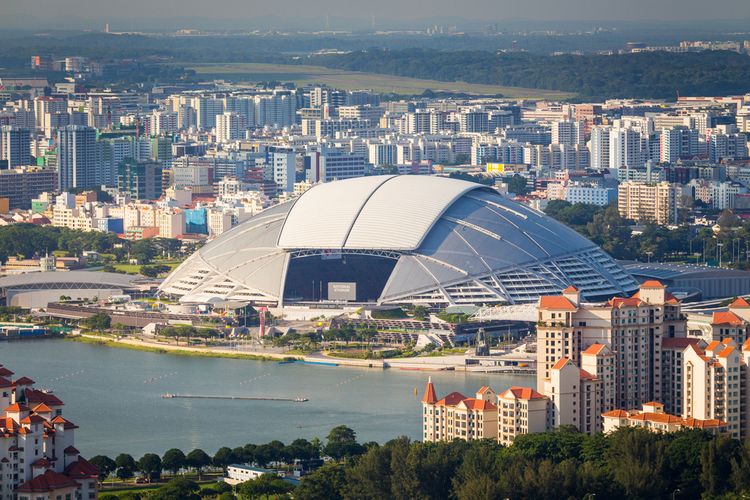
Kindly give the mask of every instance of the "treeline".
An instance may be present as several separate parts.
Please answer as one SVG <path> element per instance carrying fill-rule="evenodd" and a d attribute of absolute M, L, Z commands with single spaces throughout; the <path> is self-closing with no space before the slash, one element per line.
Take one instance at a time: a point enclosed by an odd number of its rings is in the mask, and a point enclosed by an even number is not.
<path fill-rule="evenodd" d="M 688 225 L 682 225 L 673 230 L 654 224 L 646 224 L 638 234 L 633 234 L 633 223 L 620 216 L 616 204 L 603 207 L 585 204 L 572 204 L 566 201 L 556 200 L 549 202 L 545 210 L 546 214 L 569 226 L 599 245 L 616 259 L 631 260 L 667 260 L 693 262 L 703 262 L 704 253 L 706 261 L 717 262 L 721 252 L 722 263 L 734 268 L 750 269 L 747 250 L 750 246 L 750 222 L 743 222 L 733 214 L 729 212 L 722 214 L 718 221 L 721 230 L 716 234 L 711 227 L 702 227 L 696 230 Z"/>
<path fill-rule="evenodd" d="M 694 53 L 677 53 L 657 52 L 617 55 L 568 55 L 554 56 L 526 53 L 499 53 L 479 50 L 447 51 L 414 48 L 402 50 L 385 50 L 371 49 L 340 55 L 319 56 L 311 59 L 312 63 L 334 68 L 370 72 L 451 82 L 456 81 L 497 85 L 527 87 L 572 92 L 589 99 L 624 98 L 673 98 L 677 95 L 719 95 L 743 94 L 750 91 L 750 57 L 732 52 L 709 51 Z"/>
<path fill-rule="evenodd" d="M 75 231 L 67 228 L 48 226 L 39 226 L 24 223 L 0 227 L 0 262 L 5 262 L 9 256 L 20 256 L 28 258 L 38 255 L 59 250 L 67 251 L 72 255 L 79 255 L 85 250 L 104 252 L 112 251 L 116 245 L 123 242 L 115 234 L 111 233 Z"/>
<path fill-rule="evenodd" d="M 0 227 L 0 263 L 5 263 L 10 256 L 19 256 L 29 258 L 49 252 L 63 251 L 73 256 L 79 256 L 85 251 L 93 251 L 112 254 L 117 261 L 131 257 L 146 265 L 159 255 L 170 256 L 180 253 L 182 244 L 180 240 L 169 238 L 152 238 L 133 242 L 121 239 L 115 234 L 96 231 L 80 231 L 62 227 L 46 226 L 39 226 L 32 224 L 22 223 Z M 154 267 L 155 275 L 164 272 L 164 267 Z"/>
<path fill-rule="evenodd" d="M 610 434 L 589 436 L 569 427 L 539 434 L 519 435 L 512 446 L 506 447 L 491 441 L 424 443 L 401 437 L 380 445 L 373 443 L 358 445 L 350 428 L 338 427 L 337 436 L 324 447 L 316 449 L 314 441 L 304 444 L 302 452 L 329 457 L 324 465 L 302 478 L 300 485 L 294 490 L 273 477 L 265 477 L 244 483 L 234 493 L 218 486 L 199 491 L 196 485 L 184 480 L 171 483 L 147 495 L 127 493 L 119 499 L 216 498 L 230 500 L 236 498 L 257 498 L 265 495 L 306 500 L 380 499 L 446 499 L 469 500 L 483 499 L 616 498 L 639 499 L 663 498 L 686 499 L 713 498 L 746 498 L 750 491 L 750 443 L 742 443 L 726 435 L 717 436 L 705 431 L 693 430 L 670 433 L 658 433 L 639 428 L 622 428 Z M 185 463 L 190 464 L 191 458 L 169 450 L 161 460 L 162 468 L 167 461 L 176 470 Z M 227 460 L 219 459 L 216 464 L 227 464 Z M 173 496 L 179 490 L 183 496 Z"/>

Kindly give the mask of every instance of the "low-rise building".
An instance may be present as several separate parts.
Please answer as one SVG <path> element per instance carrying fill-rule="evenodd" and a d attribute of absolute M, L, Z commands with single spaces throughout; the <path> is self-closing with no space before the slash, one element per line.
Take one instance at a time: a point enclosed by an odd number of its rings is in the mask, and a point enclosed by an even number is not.
<path fill-rule="evenodd" d="M 726 429 L 727 423 L 717 419 L 707 419 L 685 418 L 664 412 L 664 404 L 656 402 L 649 402 L 642 405 L 642 410 L 613 410 L 603 414 L 604 428 L 604 433 L 610 433 L 622 427 L 637 427 L 647 429 L 654 432 L 674 432 L 686 429 L 698 429 L 710 431 L 715 433 L 722 432 Z"/>

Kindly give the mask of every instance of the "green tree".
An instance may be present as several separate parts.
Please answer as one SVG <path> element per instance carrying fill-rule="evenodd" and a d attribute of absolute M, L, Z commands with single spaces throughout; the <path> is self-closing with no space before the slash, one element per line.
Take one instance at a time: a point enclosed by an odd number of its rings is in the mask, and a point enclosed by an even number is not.
<path fill-rule="evenodd" d="M 275 474 L 264 474 L 256 479 L 242 483 L 238 486 L 238 490 L 241 495 L 251 498 L 268 497 L 272 495 L 284 495 L 291 492 L 295 489 L 293 485 L 283 479 Z"/>
<path fill-rule="evenodd" d="M 163 469 L 169 471 L 173 474 L 175 474 L 187 465 L 186 455 L 180 450 L 173 447 L 165 452 L 161 460 Z"/>
<path fill-rule="evenodd" d="M 80 321 L 81 325 L 92 330 L 102 331 L 110 329 L 111 324 L 111 320 L 109 316 L 105 313 L 100 312 Z"/>
<path fill-rule="evenodd" d="M 90 463 L 99 469 L 99 475 L 101 481 L 106 478 L 117 469 L 117 465 L 115 461 L 108 457 L 103 455 L 98 455 L 93 457 L 89 461 Z"/>
<path fill-rule="evenodd" d="M 171 480 L 166 484 L 155 490 L 149 495 L 149 499 L 158 500 L 198 500 L 201 498 L 200 491 L 200 486 L 194 481 L 183 477 L 179 477 Z"/>
<path fill-rule="evenodd" d="M 359 455 L 364 451 L 362 446 L 356 440 L 356 432 L 343 424 L 332 429 L 327 436 L 327 443 L 324 449 L 324 453 L 332 458 L 339 460 Z"/>
<path fill-rule="evenodd" d="M 186 462 L 188 466 L 195 468 L 198 473 L 198 477 L 200 478 L 203 468 L 211 464 L 211 457 L 201 449 L 194 449 L 187 454 L 186 458 Z"/>
<path fill-rule="evenodd" d="M 302 500 L 316 500 L 320 499 L 335 500 L 343 500 L 344 496 L 344 489 L 346 485 L 346 470 L 344 466 L 336 463 L 328 463 L 309 474 L 302 477 L 300 485 L 295 492 L 295 498 Z"/>
<path fill-rule="evenodd" d="M 159 479 L 162 469 L 161 459 L 158 455 L 151 453 L 147 453 L 137 461 L 137 465 L 138 469 L 150 478 Z"/>
<path fill-rule="evenodd" d="M 609 448 L 607 452 L 607 460 L 612 470 L 614 479 L 623 489 L 628 497 L 642 499 L 661 497 L 666 493 L 665 474 L 665 450 L 664 439 L 648 430 L 639 428 L 621 428 L 616 432 L 612 434 Z"/>
<path fill-rule="evenodd" d="M 232 449 L 225 447 L 220 447 L 217 451 L 212 458 L 212 464 L 216 467 L 220 467 L 226 470 L 227 466 L 237 461 Z"/>
<path fill-rule="evenodd" d="M 115 458 L 116 468 L 116 474 L 119 479 L 126 479 L 132 477 L 137 468 L 136 462 L 132 456 L 128 454 L 120 454 Z"/>

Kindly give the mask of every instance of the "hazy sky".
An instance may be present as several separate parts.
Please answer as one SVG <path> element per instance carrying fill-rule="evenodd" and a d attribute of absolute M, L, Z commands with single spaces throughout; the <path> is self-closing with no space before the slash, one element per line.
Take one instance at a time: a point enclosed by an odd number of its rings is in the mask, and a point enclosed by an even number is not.
<path fill-rule="evenodd" d="M 0 0 L 0 18 L 6 26 L 10 20 L 19 28 L 58 24 L 61 28 L 78 27 L 86 23 L 109 20 L 114 26 L 118 20 L 134 22 L 140 19 L 163 19 L 187 25 L 192 18 L 197 25 L 218 20 L 227 20 L 234 24 L 266 18 L 282 19 L 288 16 L 293 18 L 324 19 L 328 13 L 332 19 L 343 18 L 366 20 L 368 24 L 374 15 L 377 24 L 386 24 L 390 21 L 416 21 L 440 18 L 448 20 L 452 17 L 468 20 L 495 21 L 525 19 L 541 21 L 567 20 L 571 21 L 708 20 L 727 20 L 750 19 L 750 0 L 457 0 L 116 0 Z"/>

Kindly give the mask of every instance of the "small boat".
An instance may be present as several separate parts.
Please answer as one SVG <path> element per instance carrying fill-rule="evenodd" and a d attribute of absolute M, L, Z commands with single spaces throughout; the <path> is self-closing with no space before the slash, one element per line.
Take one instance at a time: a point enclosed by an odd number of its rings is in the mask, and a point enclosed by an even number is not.
<path fill-rule="evenodd" d="M 294 400 L 294 402 L 306 402 L 310 400 L 308 398 L 300 397 L 296 397 Z"/>
<path fill-rule="evenodd" d="M 167 399 L 175 398 L 175 394 L 167 393 L 166 394 L 162 394 L 162 396 L 160 397 Z"/>

